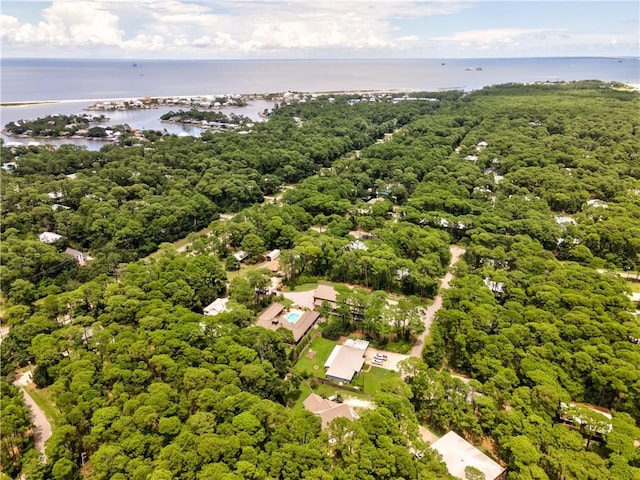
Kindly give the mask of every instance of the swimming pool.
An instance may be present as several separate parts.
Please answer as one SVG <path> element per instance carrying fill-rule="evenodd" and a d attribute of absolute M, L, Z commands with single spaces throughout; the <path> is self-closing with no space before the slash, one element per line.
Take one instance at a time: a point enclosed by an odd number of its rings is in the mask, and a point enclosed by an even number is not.
<path fill-rule="evenodd" d="M 301 313 L 296 311 L 292 311 L 285 316 L 285 318 L 289 323 L 294 324 L 298 321 L 301 316 Z"/>

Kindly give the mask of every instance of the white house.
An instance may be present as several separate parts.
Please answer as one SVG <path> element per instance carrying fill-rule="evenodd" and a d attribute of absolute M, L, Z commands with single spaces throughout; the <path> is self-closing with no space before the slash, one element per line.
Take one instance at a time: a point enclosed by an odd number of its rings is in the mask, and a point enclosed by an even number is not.
<path fill-rule="evenodd" d="M 453 431 L 450 431 L 445 435 L 432 443 L 431 448 L 439 452 L 450 474 L 453 476 L 463 480 L 467 478 L 465 470 L 469 467 L 473 467 L 483 473 L 486 480 L 496 480 L 502 478 L 506 469 L 490 458 Z"/>
<path fill-rule="evenodd" d="M 217 315 L 227 310 L 227 304 L 230 298 L 217 298 L 216 300 L 207 306 L 203 310 L 203 315 L 213 316 Z"/>
<path fill-rule="evenodd" d="M 589 206 L 597 208 L 604 208 L 604 209 L 608 208 L 608 204 L 598 199 L 589 199 L 591 200 L 587 200 L 586 205 Z"/>
<path fill-rule="evenodd" d="M 281 254 L 281 251 L 278 249 L 274 249 L 274 250 L 267 254 L 266 259 L 268 262 L 273 261 L 279 258 Z"/>
<path fill-rule="evenodd" d="M 484 284 L 494 293 L 500 294 L 504 294 L 505 292 L 506 285 L 502 282 L 498 282 L 491 280 L 487 277 L 485 277 L 484 280 Z"/>
<path fill-rule="evenodd" d="M 366 349 L 355 348 L 350 346 L 340 345 L 336 345 L 324 365 L 327 369 L 326 374 L 327 379 L 334 381 L 345 383 L 350 383 L 355 375 L 360 372 L 365 361 L 365 355 Z"/>
<path fill-rule="evenodd" d="M 360 240 L 354 240 L 348 244 L 346 248 L 349 250 L 362 250 L 367 251 L 368 247 L 365 243 Z"/>
<path fill-rule="evenodd" d="M 240 262 L 241 262 L 246 259 L 249 255 L 248 252 L 241 250 L 234 254 L 234 257 Z"/>
<path fill-rule="evenodd" d="M 44 243 L 51 244 L 55 243 L 63 238 L 63 236 L 53 232 L 44 232 L 39 235 L 39 240 Z"/>

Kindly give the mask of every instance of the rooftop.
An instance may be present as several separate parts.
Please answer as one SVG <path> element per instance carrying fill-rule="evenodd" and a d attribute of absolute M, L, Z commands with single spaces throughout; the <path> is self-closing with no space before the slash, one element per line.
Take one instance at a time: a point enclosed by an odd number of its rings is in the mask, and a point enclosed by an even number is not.
<path fill-rule="evenodd" d="M 282 317 L 284 306 L 278 303 L 274 303 L 257 318 L 256 325 L 275 331 L 281 327 L 291 331 L 293 336 L 294 342 L 298 343 L 307 332 L 311 329 L 318 319 L 320 314 L 314 311 L 305 311 L 295 323 L 291 323 Z"/>
<path fill-rule="evenodd" d="M 214 316 L 223 312 L 226 310 L 227 304 L 230 298 L 217 298 L 216 300 L 204 308 L 203 311 L 204 315 Z"/>
<path fill-rule="evenodd" d="M 354 416 L 350 408 L 347 404 L 343 404 L 328 400 L 312 392 L 303 403 L 306 410 L 320 417 L 322 422 L 322 429 L 326 428 L 331 421 L 336 418 L 341 417 L 347 418 L 349 420 L 354 420 Z"/>
<path fill-rule="evenodd" d="M 336 345 L 325 363 L 326 372 L 326 376 L 345 381 L 350 382 L 353 378 L 355 374 L 360 372 L 365 360 L 364 356 L 366 349 L 355 348 L 348 346 Z"/>
<path fill-rule="evenodd" d="M 337 293 L 333 286 L 327 285 L 319 285 L 316 290 L 313 297 L 317 300 L 332 302 L 336 302 Z"/>
<path fill-rule="evenodd" d="M 257 318 L 260 323 L 267 322 L 272 322 L 281 314 L 284 309 L 284 305 L 276 302 L 272 304 Z"/>
<path fill-rule="evenodd" d="M 494 480 L 500 477 L 505 470 L 504 468 L 461 437 L 453 431 L 449 431 L 446 435 L 435 441 L 430 447 L 436 450 L 441 454 L 450 474 L 461 479 L 465 479 L 465 469 L 469 466 L 476 468 L 485 475 L 486 480 Z"/>

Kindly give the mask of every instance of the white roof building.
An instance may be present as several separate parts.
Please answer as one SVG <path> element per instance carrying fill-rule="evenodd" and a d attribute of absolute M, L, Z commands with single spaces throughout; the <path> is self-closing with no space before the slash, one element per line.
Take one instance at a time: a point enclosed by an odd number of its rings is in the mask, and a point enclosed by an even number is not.
<path fill-rule="evenodd" d="M 491 280 L 487 277 L 485 278 L 484 279 L 484 284 L 494 293 L 498 293 L 502 294 L 505 293 L 505 289 L 506 287 L 505 283 Z"/>
<path fill-rule="evenodd" d="M 278 249 L 274 249 L 274 250 L 267 254 L 267 261 L 273 261 L 279 258 L 281 254 L 281 251 Z"/>
<path fill-rule="evenodd" d="M 354 240 L 348 244 L 346 248 L 349 250 L 361 250 L 366 251 L 369 249 L 367 245 L 365 243 L 360 240 Z"/>
<path fill-rule="evenodd" d="M 331 380 L 346 383 L 350 383 L 356 373 L 360 372 L 365 361 L 365 357 L 366 347 L 365 349 L 342 345 L 336 345 L 325 363 L 326 373 L 326 377 Z"/>
<path fill-rule="evenodd" d="M 227 304 L 230 298 L 217 298 L 216 300 L 207 306 L 203 310 L 203 315 L 213 316 L 217 315 L 227 310 Z"/>
<path fill-rule="evenodd" d="M 571 217 L 567 216 L 555 216 L 555 220 L 557 224 L 561 225 L 572 224 L 576 224 L 576 220 Z"/>
<path fill-rule="evenodd" d="M 431 448 L 439 452 L 450 474 L 456 477 L 464 480 L 466 478 L 465 471 L 466 467 L 472 467 L 478 470 L 484 474 L 486 480 L 496 480 L 501 478 L 506 469 L 490 458 L 453 431 L 450 431 L 445 435 L 431 444 Z"/>
<path fill-rule="evenodd" d="M 241 251 L 243 250 L 236 252 L 233 256 L 240 262 L 241 262 L 247 258 L 249 254 L 245 251 Z"/>
<path fill-rule="evenodd" d="M 586 205 L 589 206 L 597 208 L 604 208 L 604 209 L 608 208 L 608 204 L 598 199 L 589 199 L 591 200 L 587 200 Z"/>
<path fill-rule="evenodd" d="M 63 238 L 63 236 L 53 232 L 44 232 L 39 235 L 39 240 L 44 243 L 51 244 L 55 243 Z"/>

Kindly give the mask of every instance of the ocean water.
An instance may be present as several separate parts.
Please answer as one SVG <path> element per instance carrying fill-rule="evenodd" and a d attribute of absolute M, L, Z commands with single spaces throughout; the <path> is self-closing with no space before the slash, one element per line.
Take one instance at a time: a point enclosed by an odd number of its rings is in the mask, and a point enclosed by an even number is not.
<path fill-rule="evenodd" d="M 143 60 L 139 61 L 123 60 L 0 59 L 0 102 L 56 101 L 60 103 L 0 108 L 0 125 L 19 119 L 29 119 L 53 113 L 78 113 L 93 101 L 117 98 L 137 98 L 146 96 L 203 95 L 238 93 L 272 93 L 290 91 L 320 92 L 366 90 L 433 91 L 444 89 L 474 90 L 489 85 L 511 82 L 532 82 L 595 79 L 640 84 L 640 58 L 598 58 L 580 57 L 572 58 L 455 59 L 325 60 L 199 60 L 171 61 Z M 170 129 L 158 121 L 160 110 L 113 112 L 110 123 L 129 123 L 133 128 Z M 268 105 L 253 104 L 235 112 L 255 118 Z M 193 127 L 171 126 L 172 132 L 183 131 L 194 135 Z M 99 142 L 88 142 L 91 149 L 101 148 Z"/>
<path fill-rule="evenodd" d="M 640 61 L 636 58 L 526 58 L 522 59 L 452 59 L 329 60 L 165 61 L 140 61 L 136 63 L 122 60 L 62 60 L 6 59 L 0 60 L 1 76 L 1 102 L 15 102 L 41 100 L 68 100 L 155 96 L 299 91 L 388 90 L 437 90 L 443 88 L 462 88 L 468 90 L 499 83 L 591 79 L 636 83 L 640 82 Z"/>

